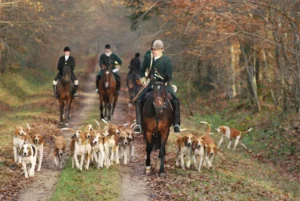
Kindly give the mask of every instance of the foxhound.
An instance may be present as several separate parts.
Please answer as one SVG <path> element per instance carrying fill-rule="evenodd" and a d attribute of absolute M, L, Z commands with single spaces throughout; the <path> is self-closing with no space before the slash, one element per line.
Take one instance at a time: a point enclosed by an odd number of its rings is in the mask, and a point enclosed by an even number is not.
<path fill-rule="evenodd" d="M 210 168 L 212 168 L 212 162 L 214 157 L 217 153 L 217 148 L 214 140 L 210 135 L 211 128 L 209 124 L 206 122 L 203 121 L 199 123 L 201 123 L 206 124 L 208 128 L 206 134 L 200 137 L 204 142 L 207 146 L 205 150 L 205 158 L 204 165 L 207 161 L 209 169 Z"/>
<path fill-rule="evenodd" d="M 195 137 L 192 146 L 193 160 L 195 167 L 198 171 L 199 172 L 201 172 L 202 165 L 205 154 L 205 150 L 207 147 L 207 146 L 203 140 L 203 139 L 199 137 Z M 199 162 L 197 167 L 196 157 L 199 156 Z"/>
<path fill-rule="evenodd" d="M 34 177 L 37 154 L 37 151 L 35 145 L 31 144 L 27 144 L 25 143 L 20 150 L 19 154 L 21 159 L 21 161 L 25 175 L 25 178 L 32 177 Z M 30 163 L 30 168 L 28 172 L 27 170 L 27 165 L 29 165 Z"/>
<path fill-rule="evenodd" d="M 19 156 L 18 153 L 19 151 L 22 147 L 25 142 L 31 142 L 31 138 L 30 137 L 21 126 L 17 126 L 14 133 L 13 140 L 13 144 L 14 162 L 17 163 L 21 163 L 21 159 L 17 156 Z M 29 128 L 30 128 L 28 124 L 27 124 Z"/>
<path fill-rule="evenodd" d="M 40 134 L 35 134 L 31 135 L 32 140 L 39 154 L 38 160 L 39 162 L 38 166 L 37 171 L 40 171 L 41 169 L 43 157 L 44 147 L 44 137 Z"/>
<path fill-rule="evenodd" d="M 55 136 L 54 134 L 55 141 L 54 154 L 53 152 L 54 162 L 55 166 L 59 169 L 62 169 L 64 164 L 64 162 L 66 151 L 66 141 L 64 137 L 62 136 Z"/>
<path fill-rule="evenodd" d="M 177 140 L 176 141 L 176 147 L 177 153 L 176 162 L 176 166 L 179 166 L 179 159 L 181 163 L 181 167 L 184 171 L 185 169 L 184 160 L 184 156 L 187 155 L 188 157 L 187 168 L 191 168 L 190 167 L 192 152 L 192 145 L 194 142 L 194 135 L 189 133 L 184 136 L 179 136 Z"/>
<path fill-rule="evenodd" d="M 241 142 L 240 141 L 242 137 L 242 134 L 245 134 L 251 131 L 253 129 L 251 128 L 246 131 L 242 132 L 234 128 L 230 128 L 227 126 L 219 126 L 219 129 L 218 127 L 217 132 L 222 134 L 221 138 L 218 145 L 218 149 L 220 147 L 223 141 L 224 136 L 229 139 L 229 142 L 227 148 L 229 149 L 231 148 L 232 140 L 236 139 L 235 140 L 235 142 L 233 150 L 235 150 L 237 146 L 239 143 L 247 150 L 248 150 L 246 146 Z"/>

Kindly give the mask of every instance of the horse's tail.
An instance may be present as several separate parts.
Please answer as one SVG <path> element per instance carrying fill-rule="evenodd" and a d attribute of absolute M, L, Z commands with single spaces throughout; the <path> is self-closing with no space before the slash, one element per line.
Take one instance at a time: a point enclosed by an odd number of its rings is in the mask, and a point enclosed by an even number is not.
<path fill-rule="evenodd" d="M 152 138 L 152 140 L 153 150 L 157 150 L 161 148 L 161 134 L 162 133 L 158 132 L 154 134 Z"/>

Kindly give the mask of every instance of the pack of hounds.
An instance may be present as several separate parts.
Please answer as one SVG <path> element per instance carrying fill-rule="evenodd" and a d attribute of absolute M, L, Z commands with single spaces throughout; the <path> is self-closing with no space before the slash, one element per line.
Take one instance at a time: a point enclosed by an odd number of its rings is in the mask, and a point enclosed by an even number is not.
<path fill-rule="evenodd" d="M 196 136 L 190 133 L 184 135 L 179 137 L 176 141 L 176 150 L 177 154 L 176 159 L 176 166 L 181 166 L 182 169 L 185 170 L 184 156 L 188 156 L 188 160 L 186 166 L 189 169 L 191 165 L 191 158 L 193 159 L 194 165 L 198 172 L 201 172 L 202 165 L 207 165 L 208 169 L 213 167 L 212 163 L 214 157 L 217 153 L 217 151 L 220 147 L 225 137 L 230 141 L 227 147 L 229 150 L 231 147 L 232 141 L 235 141 L 233 150 L 235 150 L 238 144 L 240 144 L 248 151 L 247 147 L 243 144 L 240 140 L 244 134 L 249 132 L 253 129 L 251 128 L 244 132 L 238 130 L 234 128 L 230 128 L 227 126 L 220 126 L 215 130 L 222 135 L 217 146 L 214 140 L 211 136 L 211 128 L 209 123 L 202 121 L 200 123 L 207 125 L 207 130 L 205 134 L 201 136 Z M 197 162 L 196 158 L 199 158 L 198 162 Z"/>
<path fill-rule="evenodd" d="M 113 163 L 120 164 L 120 159 L 123 159 L 123 164 L 127 165 L 134 156 L 134 137 L 132 129 L 136 122 L 128 123 L 122 125 L 112 124 L 102 120 L 106 124 L 102 129 L 98 120 L 94 120 L 99 128 L 93 128 L 92 124 L 86 125 L 83 130 L 75 130 L 72 128 L 63 128 L 59 131 L 70 131 L 73 133 L 69 147 L 71 152 L 72 162 L 72 168 L 76 167 L 81 172 L 84 167 L 87 171 L 92 162 L 97 168 L 110 167 Z M 211 135 L 211 126 L 206 122 L 200 122 L 207 125 L 207 130 L 205 134 L 199 137 L 189 133 L 178 136 L 176 143 L 176 149 L 177 153 L 176 160 L 176 166 L 181 166 L 182 169 L 185 169 L 184 157 L 188 156 L 186 167 L 190 168 L 192 158 L 196 169 L 200 172 L 203 165 L 208 165 L 208 168 L 212 168 L 212 161 L 223 141 L 225 137 L 229 139 L 228 149 L 234 140 L 234 151 L 239 143 L 247 150 L 247 148 L 240 140 L 243 134 L 250 132 L 252 128 L 244 132 L 225 126 L 219 126 L 216 131 L 221 134 L 221 138 L 217 147 Z M 26 128 L 17 126 L 13 138 L 13 150 L 15 163 L 21 164 L 24 171 L 25 178 L 34 177 L 37 162 L 37 171 L 41 171 L 44 149 L 44 136 L 33 132 L 28 123 Z M 67 144 L 66 139 L 62 136 L 53 135 L 54 142 L 53 161 L 55 165 L 58 169 L 62 169 L 65 163 Z"/>

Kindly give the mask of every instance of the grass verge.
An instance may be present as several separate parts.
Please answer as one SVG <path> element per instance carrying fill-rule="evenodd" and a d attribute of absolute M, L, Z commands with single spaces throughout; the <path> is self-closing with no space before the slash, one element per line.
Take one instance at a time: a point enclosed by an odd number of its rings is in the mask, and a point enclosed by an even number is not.
<path fill-rule="evenodd" d="M 62 172 L 61 176 L 53 194 L 52 201 L 56 201 L 87 200 L 118 200 L 120 196 L 120 189 L 119 185 L 120 183 L 119 166 L 114 165 L 107 169 L 106 168 L 98 169 L 93 165 L 91 165 L 89 170 L 84 170 L 80 172 L 76 169 L 71 169 L 71 162 L 69 162 Z M 95 125 L 94 119 L 99 119 L 99 112 L 98 107 L 99 106 L 95 105 L 95 109 L 93 109 L 88 118 L 79 125 L 85 126 L 87 124 L 91 123 Z"/>
<path fill-rule="evenodd" d="M 58 183 L 55 188 L 53 196 L 51 199 L 53 201 L 61 201 L 84 200 L 117 200 L 120 194 L 119 183 L 119 171 L 117 166 L 113 166 L 108 169 L 105 168 L 101 169 L 97 169 L 92 166 L 88 171 L 84 170 L 80 172 L 76 169 L 71 169 L 71 163 L 70 160 L 68 164 L 62 172 L 61 176 Z"/>

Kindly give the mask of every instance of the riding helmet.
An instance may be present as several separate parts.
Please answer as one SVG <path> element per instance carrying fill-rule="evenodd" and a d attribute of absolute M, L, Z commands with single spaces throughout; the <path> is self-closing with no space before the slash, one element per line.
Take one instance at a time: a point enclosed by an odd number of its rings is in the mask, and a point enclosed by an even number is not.
<path fill-rule="evenodd" d="M 66 46 L 64 49 L 64 52 L 70 51 L 69 52 L 71 51 L 70 47 Z"/>

